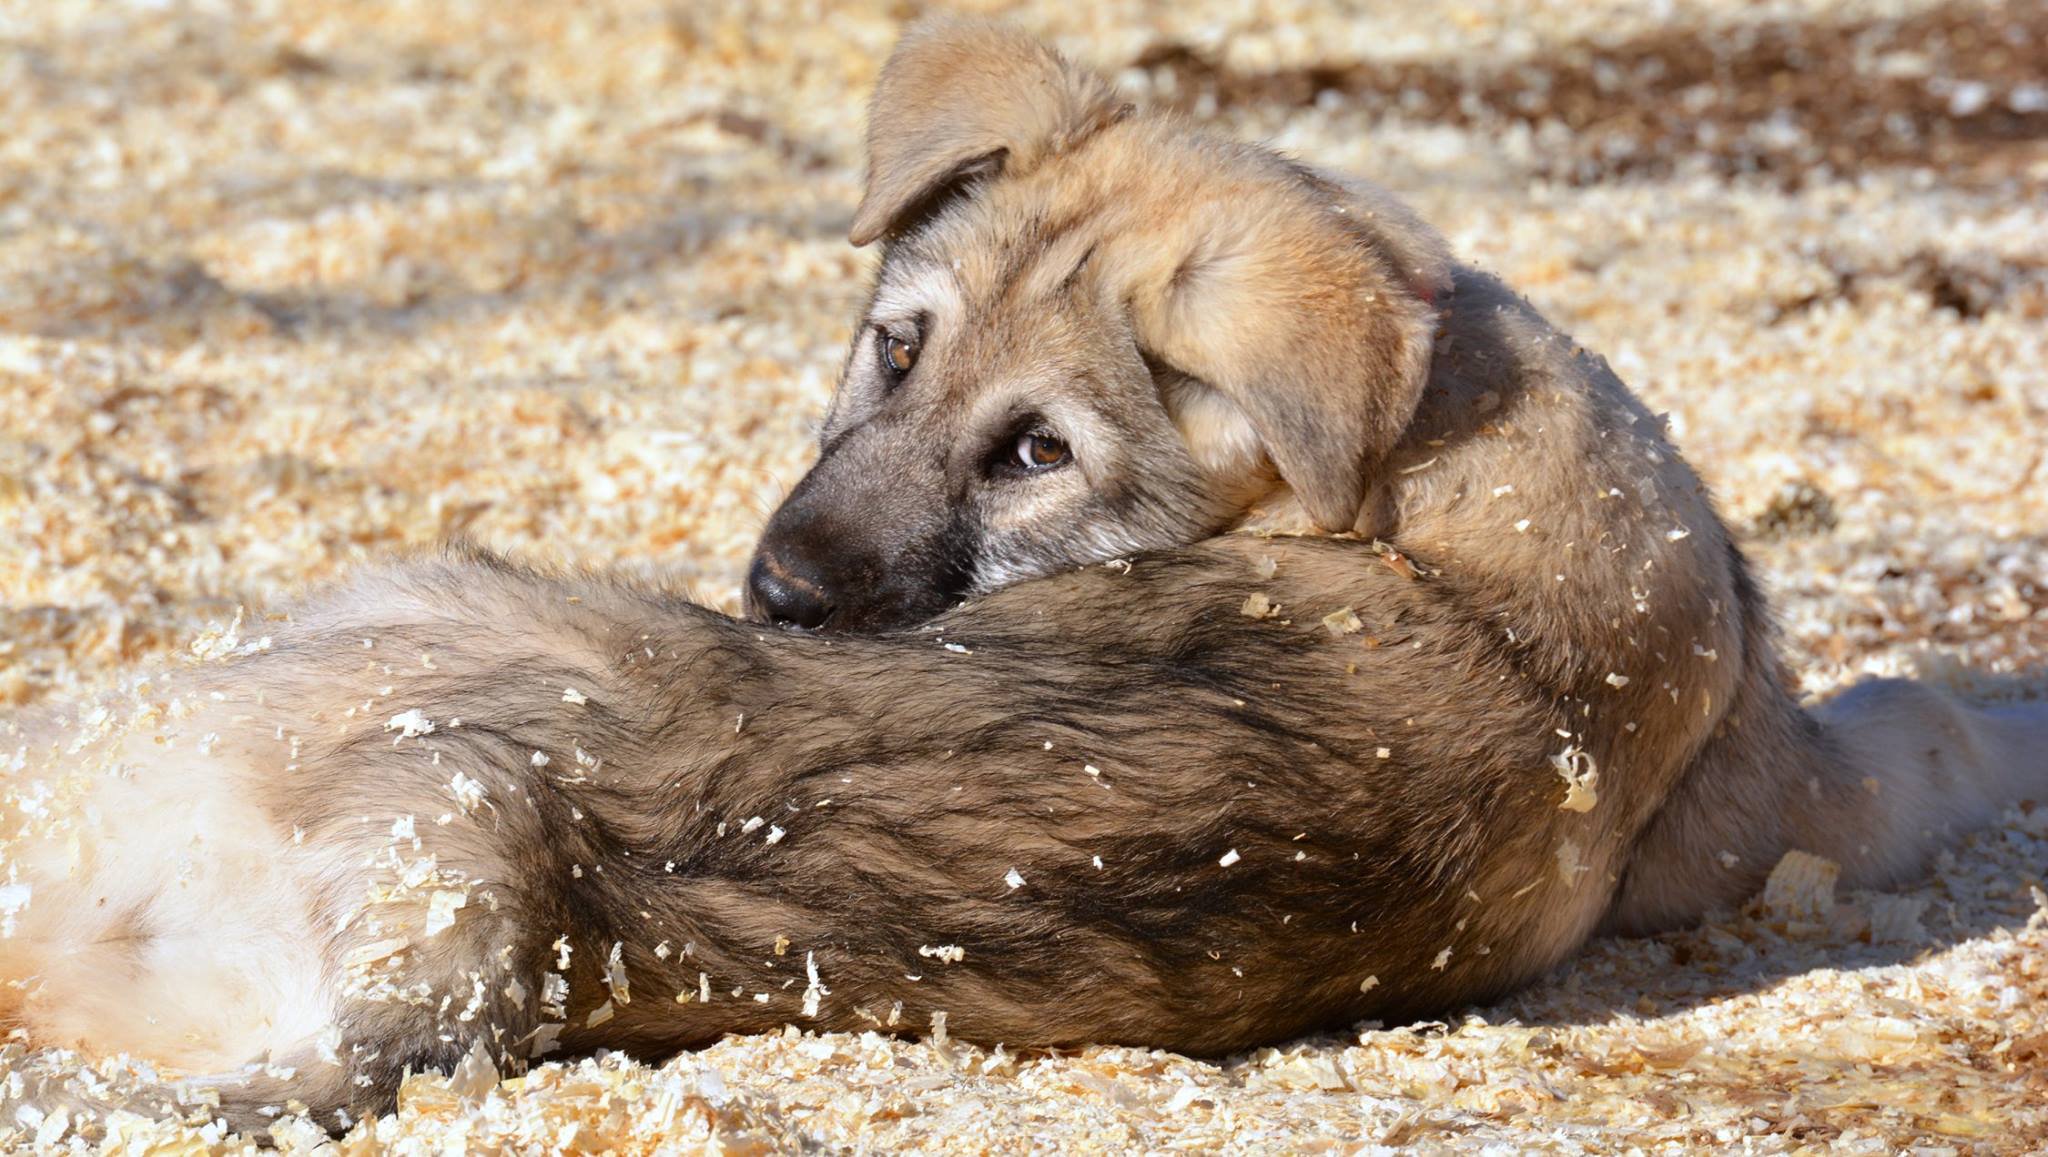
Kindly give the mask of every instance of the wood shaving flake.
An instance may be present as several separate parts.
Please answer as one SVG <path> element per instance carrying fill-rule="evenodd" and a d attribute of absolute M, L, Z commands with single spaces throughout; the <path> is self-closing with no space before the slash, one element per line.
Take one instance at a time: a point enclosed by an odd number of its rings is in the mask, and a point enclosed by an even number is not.
<path fill-rule="evenodd" d="M 384 725 L 385 731 L 400 731 L 398 739 L 403 740 L 433 733 L 436 729 L 434 723 L 417 707 L 391 716 Z"/>
<path fill-rule="evenodd" d="M 607 958 L 603 982 L 611 994 L 612 999 L 622 1006 L 630 1004 L 631 999 L 629 978 L 623 956 L 623 942 L 615 942 Z"/>
<path fill-rule="evenodd" d="M 1276 615 L 1280 609 L 1279 605 L 1272 602 L 1264 592 L 1252 592 L 1243 602 L 1239 610 L 1244 616 L 1254 619 L 1265 619 Z"/>
<path fill-rule="evenodd" d="M 424 926 L 424 935 L 430 938 L 452 926 L 456 921 L 456 912 L 468 904 L 468 895 L 465 891 L 435 890 L 431 894 Z"/>
<path fill-rule="evenodd" d="M 458 805 L 464 813 L 471 812 L 483 802 L 484 790 L 480 782 L 459 771 L 450 780 L 448 788 Z"/>
<path fill-rule="evenodd" d="M 1598 802 L 1597 787 L 1599 772 L 1591 754 L 1575 746 L 1569 745 L 1551 756 L 1551 765 L 1566 785 L 1566 795 L 1559 805 L 1560 809 L 1579 813 L 1589 812 Z"/>
<path fill-rule="evenodd" d="M 390 958 L 410 948 L 411 942 L 408 937 L 389 937 L 362 945 L 344 955 L 343 962 L 345 967 L 355 968 Z"/>
<path fill-rule="evenodd" d="M 807 984 L 802 1001 L 802 1016 L 814 1020 L 819 1014 L 822 998 L 830 994 L 830 989 L 823 985 L 815 960 L 815 952 L 806 951 L 806 976 Z"/>
<path fill-rule="evenodd" d="M 1813 921 L 1825 919 L 1835 908 L 1835 888 L 1840 872 L 1839 865 L 1827 859 L 1796 850 L 1787 852 L 1773 868 L 1762 891 L 1761 901 L 1765 910 L 1779 919 Z"/>

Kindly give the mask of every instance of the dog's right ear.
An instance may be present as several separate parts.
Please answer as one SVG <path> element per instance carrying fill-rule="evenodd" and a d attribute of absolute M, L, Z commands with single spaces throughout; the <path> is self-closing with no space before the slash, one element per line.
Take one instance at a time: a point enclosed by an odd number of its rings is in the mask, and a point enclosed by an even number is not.
<path fill-rule="evenodd" d="M 850 241 L 861 246 L 894 231 L 948 191 L 983 171 L 1024 172 L 1118 119 L 1129 110 L 1102 79 L 1068 64 L 1048 47 L 1020 31 L 992 22 L 943 18 L 920 23 L 907 32 L 884 67 L 871 103 L 868 128 L 868 179 L 863 199 L 850 229 Z"/>
<path fill-rule="evenodd" d="M 1210 186 L 1189 185 L 1132 259 L 1128 300 L 1139 343 L 1154 358 L 1212 390 L 1240 412 L 1277 471 L 1318 527 L 1335 533 L 1354 529 L 1376 473 L 1412 419 L 1428 381 L 1440 308 L 1452 285 L 1452 265 L 1443 238 L 1389 195 L 1367 186 L 1350 186 L 1254 150 L 1206 148 L 1178 172 L 1211 172 Z"/>

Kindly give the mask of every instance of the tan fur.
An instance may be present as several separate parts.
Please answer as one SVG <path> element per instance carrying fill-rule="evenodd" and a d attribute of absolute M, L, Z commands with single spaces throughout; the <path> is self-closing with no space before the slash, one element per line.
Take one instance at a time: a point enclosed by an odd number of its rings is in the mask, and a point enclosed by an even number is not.
<path fill-rule="evenodd" d="M 1106 88 L 1007 31 L 946 23 L 912 35 L 877 95 L 874 179 L 856 233 L 892 238 L 873 306 L 826 425 L 823 456 L 763 541 L 766 575 L 810 582 L 787 550 L 828 542 L 882 598 L 841 624 L 922 629 L 816 637 L 723 619 L 665 593 L 589 576 L 539 575 L 475 554 L 369 571 L 297 608 L 268 645 L 161 678 L 110 707 L 6 725 L 7 880 L 0 968 L 21 994 L 10 1016 L 38 1042 L 143 1050 L 180 1066 L 244 1128 L 295 1099 L 329 1122 L 387 1106 L 404 1071 L 610 1047 L 651 1055 L 779 1025 L 922 1032 L 941 1011 L 960 1038 L 1035 1047 L 1104 1041 L 1216 1054 L 1363 1017 L 1411 1016 L 1502 993 L 1564 960 L 1597 927 L 1664 928 L 1748 897 L 1786 849 L 1833 857 L 1851 887 L 1882 886 L 1916 870 L 1936 841 L 2048 786 L 2048 706 L 1976 709 L 1909 682 L 1870 683 L 1809 716 L 1785 692 L 1764 601 L 1695 477 L 1623 384 L 1489 276 L 1450 263 L 1437 237 L 1387 197 L 1162 119 L 1122 114 Z M 1028 477 L 985 469 L 1022 422 L 1058 430 L 1073 463 Z M 911 375 L 883 381 L 874 338 L 915 322 L 922 347 Z M 1356 527 L 1385 539 L 1223 535 L 1215 529 Z"/>

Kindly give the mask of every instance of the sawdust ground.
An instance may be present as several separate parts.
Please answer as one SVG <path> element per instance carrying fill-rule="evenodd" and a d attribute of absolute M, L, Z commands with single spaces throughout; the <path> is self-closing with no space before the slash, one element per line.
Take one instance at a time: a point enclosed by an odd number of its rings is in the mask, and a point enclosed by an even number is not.
<path fill-rule="evenodd" d="M 860 102 L 906 8 L 896 4 L 178 3 L 0 0 L 0 705 L 42 701 L 151 660 L 215 620 L 358 562 L 460 533 L 526 555 L 682 573 L 711 604 L 733 609 L 746 548 L 770 505 L 802 468 L 870 260 L 842 241 L 857 191 Z M 1965 683 L 2039 679 L 2048 624 L 2048 77 L 2038 5 L 1827 0 L 1639 6 L 1486 0 L 1348 15 L 1279 0 L 1156 5 L 1121 0 L 1083 13 L 1047 3 L 1003 8 L 1140 93 L 1403 189 L 1471 260 L 1504 274 L 1672 418 L 1775 591 L 1799 678 L 1817 695 L 1864 671 L 1915 669 Z M 423 1077 L 395 1116 L 361 1126 L 343 1147 L 1077 1149 L 1448 1147 L 2030 1150 L 2048 1135 L 2048 932 L 2041 911 L 2048 819 L 2036 812 L 1971 840 L 1900 897 L 1848 897 L 1825 919 L 1760 908 L 1654 941 L 1600 941 L 1560 975 L 1514 999 L 1430 1026 L 1364 1027 L 1217 1064 L 1126 1049 L 1032 1058 L 863 1036 L 742 1037 L 653 1068 L 615 1057 L 545 1067 L 472 1106 Z M 206 1130 L 116 1121 L 118 1142 L 235 1148 Z M 61 1121 L 0 1121 L 20 1147 L 61 1143 Z M 10 1045 L 0 1064 L 15 1073 L 83 1063 Z M 319 1139 L 288 1122 L 277 1139 L 296 1149 Z"/>

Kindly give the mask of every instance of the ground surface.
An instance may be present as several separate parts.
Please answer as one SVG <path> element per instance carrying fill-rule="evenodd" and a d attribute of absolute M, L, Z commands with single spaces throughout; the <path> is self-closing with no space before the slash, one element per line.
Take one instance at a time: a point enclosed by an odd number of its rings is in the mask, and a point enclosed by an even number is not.
<path fill-rule="evenodd" d="M 860 101 L 912 4 L 157 2 L 0 0 L 0 708 L 45 699 L 182 646 L 202 626 L 353 563 L 460 533 L 518 552 L 687 574 L 707 601 L 732 608 L 749 539 L 804 460 L 870 261 L 842 240 L 858 190 Z M 1859 671 L 1921 665 L 1955 680 L 2040 669 L 2048 626 L 2048 5 L 1832 0 L 1625 5 L 1617 1 L 1320 7 L 1280 0 L 1150 5 L 1117 0 L 1084 17 L 1052 3 L 1004 9 L 1140 93 L 1405 190 L 1471 260 L 1501 272 L 1651 399 L 1719 493 L 1777 594 L 1799 675 L 1819 694 Z M 1566 972 L 1516 999 L 1420 1028 L 1361 1028 L 1218 1064 L 1119 1049 L 1040 1059 L 856 1036 L 738 1038 L 656 1068 L 610 1060 L 547 1067 L 466 1109 L 432 1078 L 344 1146 L 861 1147 L 878 1150 L 1468 1147 L 2032 1150 L 2048 1144 L 2047 808 L 1961 846 L 1927 884 L 1897 898 L 1846 897 L 1826 920 L 1763 909 L 1660 940 L 1597 943 Z M 234 1145 L 210 1134 L 133 1121 L 116 1130 L 134 1144 Z M 67 1122 L 15 1120 L 14 1144 L 56 1143 Z M 78 1064 L 9 1048 L 6 1067 Z"/>

